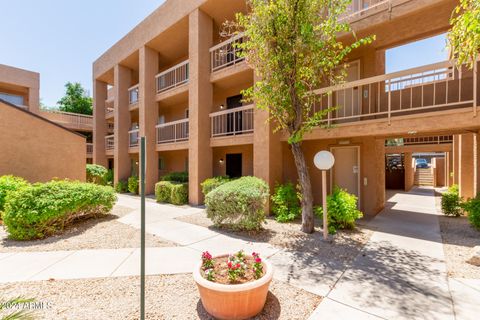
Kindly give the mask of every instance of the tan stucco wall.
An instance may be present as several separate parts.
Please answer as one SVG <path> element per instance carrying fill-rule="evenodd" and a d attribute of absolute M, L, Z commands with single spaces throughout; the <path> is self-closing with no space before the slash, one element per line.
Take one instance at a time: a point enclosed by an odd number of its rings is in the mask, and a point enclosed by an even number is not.
<path fill-rule="evenodd" d="M 39 89 L 40 91 L 40 77 L 39 73 L 0 64 L 0 92 L 2 91 L 8 93 L 21 93 L 25 100 L 25 104 L 31 112 L 38 113 L 40 104 Z"/>
<path fill-rule="evenodd" d="M 85 181 L 86 149 L 85 138 L 16 108 L 0 102 L 0 118 L 3 122 L 0 126 L 0 144 L 2 148 L 0 152 L 0 175 L 12 174 L 23 177 L 31 182 L 48 181 L 55 177 Z"/>

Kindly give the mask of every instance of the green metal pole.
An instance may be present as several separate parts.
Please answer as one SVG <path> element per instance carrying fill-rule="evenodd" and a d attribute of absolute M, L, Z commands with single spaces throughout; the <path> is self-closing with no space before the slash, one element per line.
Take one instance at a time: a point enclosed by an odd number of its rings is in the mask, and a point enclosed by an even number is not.
<path fill-rule="evenodd" d="M 145 320 L 145 181 L 146 161 L 145 157 L 146 153 L 146 146 L 145 137 L 141 137 L 140 146 L 140 182 L 141 204 L 141 276 L 140 309 L 140 319 Z"/>

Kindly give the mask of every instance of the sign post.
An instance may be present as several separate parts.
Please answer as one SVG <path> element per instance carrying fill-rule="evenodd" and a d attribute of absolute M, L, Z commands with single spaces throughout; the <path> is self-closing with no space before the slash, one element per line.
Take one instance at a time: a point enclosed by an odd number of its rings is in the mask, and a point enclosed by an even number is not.
<path fill-rule="evenodd" d="M 146 161 L 145 157 L 146 153 L 146 142 L 145 137 L 141 137 L 140 142 L 140 183 L 141 207 L 141 260 L 140 265 L 141 269 L 140 300 L 140 319 L 145 320 L 145 181 Z"/>
<path fill-rule="evenodd" d="M 323 234 L 324 240 L 328 240 L 328 221 L 327 217 L 328 217 L 327 199 L 327 194 L 326 171 L 331 169 L 333 167 L 335 160 L 333 154 L 328 151 L 320 151 L 315 155 L 314 159 L 314 163 L 316 167 L 322 171 L 322 194 L 323 216 Z"/>

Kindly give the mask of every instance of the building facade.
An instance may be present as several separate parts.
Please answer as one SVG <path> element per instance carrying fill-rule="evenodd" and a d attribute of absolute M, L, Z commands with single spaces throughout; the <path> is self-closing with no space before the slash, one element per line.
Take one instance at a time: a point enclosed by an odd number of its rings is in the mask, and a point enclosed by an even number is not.
<path fill-rule="evenodd" d="M 266 112 L 242 103 L 241 91 L 251 86 L 255 80 L 253 71 L 236 53 L 233 43 L 242 41 L 242 35 L 226 40 L 219 35 L 223 22 L 234 18 L 235 12 L 246 12 L 245 1 L 199 0 L 167 1 L 93 63 L 94 101 L 94 162 L 114 168 L 115 183 L 137 173 L 139 158 L 138 142 L 141 135 L 146 137 L 147 193 L 153 193 L 155 184 L 163 174 L 173 171 L 189 171 L 189 199 L 192 204 L 201 204 L 203 199 L 199 183 L 210 177 L 221 175 L 237 176 L 254 175 L 267 181 L 272 189 L 277 182 L 296 181 L 296 172 L 285 134 L 273 133 Z M 338 185 L 358 195 L 360 208 L 367 214 L 377 214 L 385 206 L 385 189 L 389 179 L 389 154 L 401 154 L 404 188 L 409 189 L 415 182 L 415 152 L 443 152 L 444 158 L 433 161 L 436 185 L 458 183 L 464 196 L 474 196 L 478 191 L 477 164 L 479 119 L 477 115 L 478 97 L 478 76 L 475 70 L 458 70 L 448 61 L 387 74 L 385 66 L 385 52 L 390 48 L 447 32 L 452 11 L 458 2 L 453 0 L 354 0 L 343 19 L 347 19 L 359 37 L 376 34 L 376 42 L 352 52 L 348 59 L 348 77 L 345 85 L 319 89 L 318 93 L 332 92 L 316 108 L 339 107 L 325 118 L 325 122 L 332 125 L 331 129 L 316 129 L 307 135 L 302 146 L 310 171 L 315 201 L 321 202 L 321 175 L 313 163 L 314 154 L 320 150 L 331 150 L 337 160 L 329 175 L 329 189 Z M 443 136 L 450 136 L 451 140 L 434 143 L 425 141 Z M 339 35 L 343 42 L 352 42 L 351 36 Z M 393 140 L 408 142 L 391 146 L 388 142 Z M 412 145 L 409 139 L 420 139 L 421 143 Z"/>
<path fill-rule="evenodd" d="M 88 115 L 84 115 L 53 110 L 42 109 L 40 106 L 40 74 L 35 72 L 0 64 L 0 99 L 6 102 L 13 104 L 22 109 L 38 115 L 51 121 L 83 135 L 87 137 L 86 152 L 87 162 L 91 163 L 93 158 L 93 145 L 92 141 L 93 125 L 93 117 Z"/>

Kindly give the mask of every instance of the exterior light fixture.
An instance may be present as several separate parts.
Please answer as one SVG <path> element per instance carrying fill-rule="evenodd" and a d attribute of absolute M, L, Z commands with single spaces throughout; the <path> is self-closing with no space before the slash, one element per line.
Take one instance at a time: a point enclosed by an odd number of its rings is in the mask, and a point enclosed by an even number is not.
<path fill-rule="evenodd" d="M 408 131 L 409 136 L 410 135 L 414 135 L 417 134 L 417 131 Z"/>
<path fill-rule="evenodd" d="M 221 166 L 224 162 L 224 160 L 222 157 L 219 161 L 219 163 Z"/>
<path fill-rule="evenodd" d="M 219 106 L 220 110 L 224 110 L 225 106 L 223 104 Z"/>
<path fill-rule="evenodd" d="M 331 169 L 335 163 L 335 159 L 332 153 L 328 151 L 319 151 L 314 157 L 314 163 L 317 168 L 322 171 L 322 194 L 323 216 L 323 234 L 324 240 L 328 240 L 328 234 L 327 205 L 326 196 L 327 198 L 326 183 L 326 171 Z"/>

